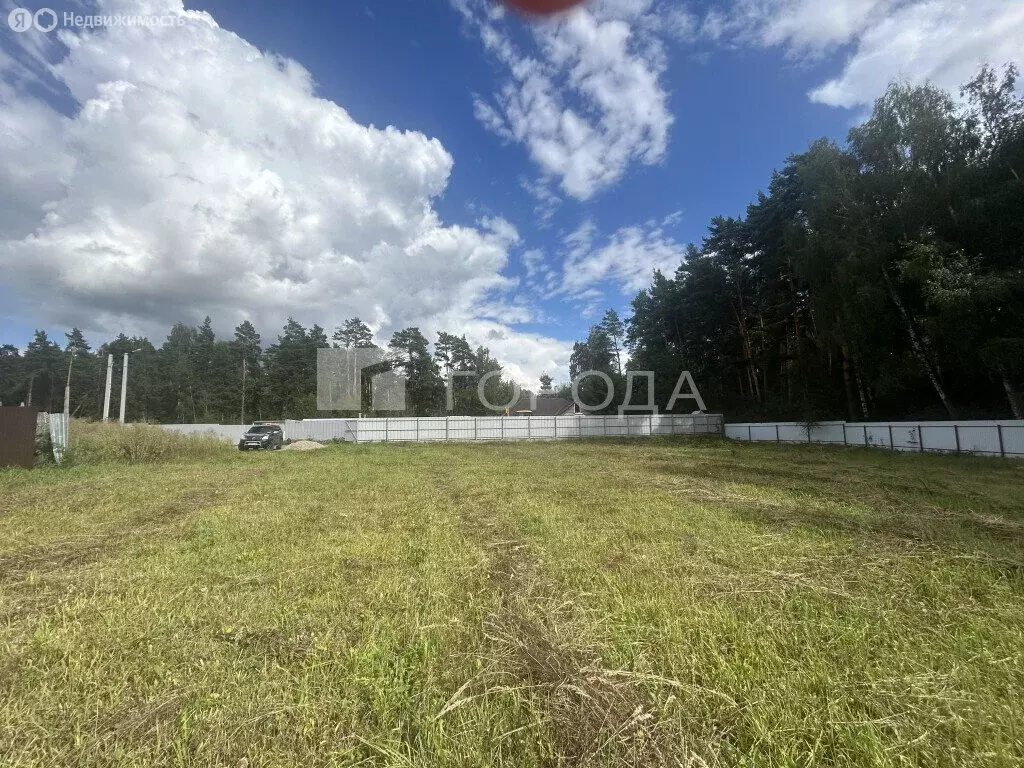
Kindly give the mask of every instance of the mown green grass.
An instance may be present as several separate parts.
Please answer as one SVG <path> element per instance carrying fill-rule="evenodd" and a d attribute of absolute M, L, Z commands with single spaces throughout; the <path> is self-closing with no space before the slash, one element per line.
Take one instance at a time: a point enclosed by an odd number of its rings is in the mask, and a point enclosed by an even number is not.
<path fill-rule="evenodd" d="M 1024 462 L 680 439 L 456 445 L 340 445 L 316 452 L 259 454 L 215 451 L 197 461 L 0 471 L 0 765 L 236 766 L 364 765 L 403 766 L 707 765 L 712 766 L 1011 766 L 1024 759 Z"/>

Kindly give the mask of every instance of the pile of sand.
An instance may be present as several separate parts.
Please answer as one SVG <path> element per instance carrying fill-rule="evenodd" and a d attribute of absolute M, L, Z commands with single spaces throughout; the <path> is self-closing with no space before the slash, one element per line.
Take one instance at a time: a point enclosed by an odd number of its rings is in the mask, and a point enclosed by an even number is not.
<path fill-rule="evenodd" d="M 288 445 L 284 446 L 282 450 L 290 450 L 305 451 L 325 448 L 325 446 L 319 443 L 307 440 L 297 440 Z"/>

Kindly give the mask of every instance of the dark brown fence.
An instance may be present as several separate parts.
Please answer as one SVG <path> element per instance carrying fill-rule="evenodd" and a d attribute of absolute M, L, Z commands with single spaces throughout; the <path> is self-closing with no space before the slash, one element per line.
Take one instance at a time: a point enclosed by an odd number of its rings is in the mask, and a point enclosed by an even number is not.
<path fill-rule="evenodd" d="M 38 409 L 34 407 L 0 406 L 0 467 L 16 466 L 30 468 L 34 466 L 37 417 Z"/>

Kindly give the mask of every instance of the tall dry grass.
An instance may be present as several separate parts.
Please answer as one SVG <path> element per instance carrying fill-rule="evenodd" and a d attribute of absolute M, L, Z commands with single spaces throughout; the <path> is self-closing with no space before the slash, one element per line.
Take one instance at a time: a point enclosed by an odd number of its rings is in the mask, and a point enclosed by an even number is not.
<path fill-rule="evenodd" d="M 231 444 L 210 435 L 188 435 L 172 432 L 149 424 L 134 424 L 124 425 L 81 420 L 72 420 L 70 438 L 69 463 L 77 465 L 110 464 L 125 464 L 130 465 L 192 460 L 229 456 L 232 449 Z"/>

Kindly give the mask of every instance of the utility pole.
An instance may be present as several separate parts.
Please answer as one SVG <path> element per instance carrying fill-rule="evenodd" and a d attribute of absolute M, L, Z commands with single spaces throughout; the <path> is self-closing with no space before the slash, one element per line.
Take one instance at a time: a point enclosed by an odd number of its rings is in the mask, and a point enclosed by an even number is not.
<path fill-rule="evenodd" d="M 106 378 L 105 391 L 102 422 L 106 422 L 109 417 L 111 394 L 113 363 L 113 354 L 108 354 L 108 361 Z"/>
<path fill-rule="evenodd" d="M 124 353 L 123 359 L 120 408 L 120 413 L 119 420 L 122 425 L 125 423 L 126 407 L 127 373 L 128 375 L 128 353 Z"/>
<path fill-rule="evenodd" d="M 241 418 L 240 422 L 243 426 L 245 423 L 245 388 L 247 368 L 243 349 L 243 369 L 241 395 Z"/>
<path fill-rule="evenodd" d="M 73 363 L 75 356 L 75 350 L 73 347 L 70 351 L 70 355 L 69 366 L 64 397 L 64 413 L 66 416 L 70 416 L 70 388 Z"/>

